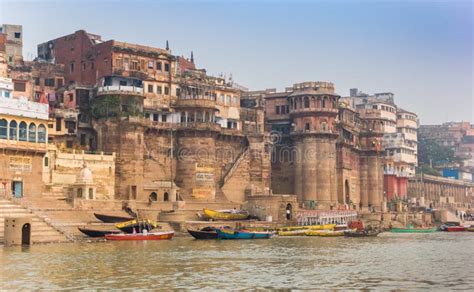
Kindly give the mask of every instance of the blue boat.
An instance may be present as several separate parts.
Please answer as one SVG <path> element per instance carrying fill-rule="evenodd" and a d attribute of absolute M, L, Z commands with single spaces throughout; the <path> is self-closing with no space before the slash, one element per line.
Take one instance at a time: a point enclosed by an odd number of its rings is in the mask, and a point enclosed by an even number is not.
<path fill-rule="evenodd" d="M 243 231 L 239 231 L 230 229 L 216 229 L 218 239 L 267 239 L 269 238 L 274 234 L 270 232 L 261 232 Z"/>

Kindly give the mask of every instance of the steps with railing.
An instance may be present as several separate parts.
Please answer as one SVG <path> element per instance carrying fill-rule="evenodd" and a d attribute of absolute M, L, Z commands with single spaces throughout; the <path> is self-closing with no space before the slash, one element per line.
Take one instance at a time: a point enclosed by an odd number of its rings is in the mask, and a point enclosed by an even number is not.
<path fill-rule="evenodd" d="M 240 153 L 235 160 L 231 165 L 231 167 L 225 171 L 220 180 L 220 187 L 222 188 L 225 184 L 232 176 L 242 161 L 248 153 L 250 149 L 246 149 Z"/>

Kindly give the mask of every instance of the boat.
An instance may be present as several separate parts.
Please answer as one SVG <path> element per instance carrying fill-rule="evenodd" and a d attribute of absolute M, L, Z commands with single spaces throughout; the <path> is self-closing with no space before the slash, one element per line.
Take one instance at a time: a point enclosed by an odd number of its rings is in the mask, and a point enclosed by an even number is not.
<path fill-rule="evenodd" d="M 135 231 L 140 231 L 144 229 L 148 229 L 146 230 L 150 231 L 153 229 L 159 228 L 159 226 L 157 222 L 147 219 L 142 220 L 138 220 L 134 219 L 135 220 L 132 220 L 116 224 L 115 226 L 120 230 L 126 233 L 133 233 L 135 229 Z"/>
<path fill-rule="evenodd" d="M 216 239 L 218 238 L 216 230 L 217 228 L 207 226 L 209 227 L 205 227 L 200 230 L 195 230 L 187 229 L 188 233 L 197 239 Z"/>
<path fill-rule="evenodd" d="M 336 226 L 336 224 L 325 224 L 323 225 L 319 224 L 317 225 L 311 225 L 289 226 L 285 227 L 277 228 L 277 231 L 286 231 L 305 230 L 309 230 L 307 229 L 316 230 L 331 230 L 335 228 Z"/>
<path fill-rule="evenodd" d="M 379 235 L 380 233 L 380 231 L 376 230 L 353 230 L 349 231 L 345 231 L 344 233 L 344 236 L 349 237 L 375 237 Z"/>
<path fill-rule="evenodd" d="M 243 230 L 221 229 L 216 229 L 217 235 L 218 235 L 218 239 L 267 239 L 271 237 L 272 237 L 273 233 L 271 232 L 254 232 Z"/>
<path fill-rule="evenodd" d="M 129 221 L 135 219 L 131 217 L 120 216 L 108 215 L 96 213 L 94 213 L 94 216 L 99 220 L 105 223 L 119 223 Z"/>
<path fill-rule="evenodd" d="M 278 234 L 280 236 L 304 236 L 307 230 L 303 229 L 298 229 L 300 230 L 281 231 L 278 231 L 277 235 Z"/>
<path fill-rule="evenodd" d="M 466 231 L 466 227 L 462 226 L 448 226 L 447 228 L 446 226 L 446 231 L 449 232 L 461 232 Z"/>
<path fill-rule="evenodd" d="M 432 233 L 437 231 L 437 227 L 427 228 L 416 228 L 410 227 L 408 228 L 391 228 L 391 232 L 394 233 Z"/>
<path fill-rule="evenodd" d="M 164 240 L 171 239 L 174 235 L 174 231 L 168 231 L 164 232 L 144 233 L 126 234 L 122 233 L 118 234 L 106 234 L 105 237 L 108 240 Z"/>
<path fill-rule="evenodd" d="M 86 228 L 82 227 L 78 227 L 79 231 L 80 231 L 84 234 L 90 237 L 94 237 L 95 238 L 99 237 L 103 237 L 107 234 L 114 234 L 122 232 L 119 230 L 105 230 Z"/>
<path fill-rule="evenodd" d="M 305 230 L 305 235 L 308 236 L 320 236 L 321 233 L 330 232 L 327 230 L 313 230 L 307 229 L 309 230 Z"/>
<path fill-rule="evenodd" d="M 203 211 L 205 215 L 214 220 L 244 220 L 248 218 L 250 214 L 246 211 L 242 210 L 213 210 L 205 208 L 204 207 Z"/>
<path fill-rule="evenodd" d="M 330 231 L 322 232 L 318 235 L 321 237 L 333 237 L 344 236 L 344 234 L 345 230 L 340 230 L 338 231 Z"/>
<path fill-rule="evenodd" d="M 334 230 L 334 228 L 338 225 L 334 224 L 326 224 L 322 225 L 317 225 L 309 226 L 309 228 L 307 229 L 314 230 Z"/>
<path fill-rule="evenodd" d="M 442 231 L 447 231 L 447 228 L 450 227 L 460 226 L 460 223 L 458 222 L 445 222 L 444 224 L 440 225 L 439 230 Z"/>
<path fill-rule="evenodd" d="M 472 227 L 468 227 L 467 226 L 466 231 L 470 232 L 474 232 L 474 226 L 470 226 Z"/>

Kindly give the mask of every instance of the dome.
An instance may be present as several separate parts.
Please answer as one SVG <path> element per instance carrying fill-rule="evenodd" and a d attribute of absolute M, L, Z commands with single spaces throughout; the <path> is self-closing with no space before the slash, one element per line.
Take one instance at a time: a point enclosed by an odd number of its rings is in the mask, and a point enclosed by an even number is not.
<path fill-rule="evenodd" d="M 84 165 L 79 174 L 77 178 L 77 183 L 92 183 L 93 181 L 93 175 L 90 169 L 84 164 Z"/>

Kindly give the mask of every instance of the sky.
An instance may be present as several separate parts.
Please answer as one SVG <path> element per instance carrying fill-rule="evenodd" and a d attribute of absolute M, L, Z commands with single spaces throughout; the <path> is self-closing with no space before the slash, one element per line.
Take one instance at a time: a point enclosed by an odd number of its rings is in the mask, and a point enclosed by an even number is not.
<path fill-rule="evenodd" d="M 421 1 L 386 1 L 382 0 L 362 1 L 341 0 L 313 1 L 290 0 L 282 1 L 257 0 L 225 1 L 182 0 L 168 1 L 43 1 L 0 0 L 0 23 L 23 24 L 24 56 L 28 59 L 35 58 L 37 44 L 84 29 L 88 32 L 101 35 L 104 40 L 110 39 L 164 48 L 167 39 L 173 54 L 188 56 L 193 51 L 197 66 L 206 69 L 210 75 L 232 75 L 235 82 L 254 90 L 273 88 L 282 90 L 294 83 L 308 81 L 332 81 L 339 95 L 348 96 L 350 88 L 357 88 L 366 93 L 393 92 L 398 106 L 418 114 L 421 124 L 437 124 L 448 121 L 474 121 L 473 75 L 473 2 L 469 0 Z"/>

